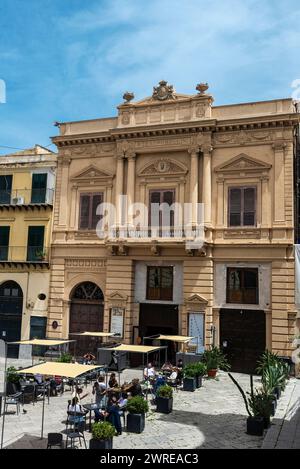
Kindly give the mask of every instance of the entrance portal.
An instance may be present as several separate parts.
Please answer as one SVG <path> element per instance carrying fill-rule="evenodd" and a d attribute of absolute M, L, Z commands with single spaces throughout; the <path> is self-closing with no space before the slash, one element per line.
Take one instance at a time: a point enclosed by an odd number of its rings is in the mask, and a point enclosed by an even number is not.
<path fill-rule="evenodd" d="M 140 305 L 139 334 L 141 338 L 148 336 L 161 334 L 168 335 L 178 335 L 178 305 L 156 304 L 142 303 Z M 176 353 L 176 345 L 174 342 L 166 341 L 160 341 L 160 345 L 168 345 L 168 359 L 175 363 Z M 162 353 L 162 360 L 164 356 Z"/>
<path fill-rule="evenodd" d="M 250 310 L 232 310 L 222 309 L 220 312 L 220 346 L 226 355 L 231 365 L 231 370 L 236 372 L 249 373 L 255 373 L 257 362 L 264 351 L 266 346 L 266 324 L 264 311 Z"/>
<path fill-rule="evenodd" d="M 6 281 L 0 287 L 0 338 L 8 342 L 20 341 L 21 337 L 22 314 L 23 302 L 23 293 L 21 288 L 15 281 Z M 8 356 L 11 358 L 18 358 L 19 345 L 10 345 L 8 348 Z"/>
<path fill-rule="evenodd" d="M 102 290 L 95 284 L 91 282 L 84 282 L 75 287 L 71 295 L 70 319 L 69 332 L 72 333 L 77 333 L 86 331 L 93 332 L 99 332 L 103 331 L 104 299 Z M 78 337 L 76 339 L 76 355 L 81 356 L 91 351 L 96 357 L 97 347 L 97 338 L 89 337 Z M 75 338 L 72 335 L 71 338 Z"/>

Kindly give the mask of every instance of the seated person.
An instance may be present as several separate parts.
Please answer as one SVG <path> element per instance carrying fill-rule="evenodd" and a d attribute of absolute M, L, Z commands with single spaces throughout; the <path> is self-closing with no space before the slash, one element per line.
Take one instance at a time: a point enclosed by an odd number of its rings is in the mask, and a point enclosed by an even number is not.
<path fill-rule="evenodd" d="M 84 364 L 90 365 L 93 364 L 94 361 L 96 357 L 91 353 L 90 352 L 88 353 L 83 356 L 84 360 Z"/>
<path fill-rule="evenodd" d="M 170 363 L 172 362 L 166 361 L 163 365 L 161 369 L 163 371 L 171 371 L 173 367 L 174 366 Z"/>
<path fill-rule="evenodd" d="M 142 391 L 142 389 L 138 378 L 136 378 L 132 380 L 132 384 L 129 389 L 132 397 L 138 396 L 143 394 Z"/>
<path fill-rule="evenodd" d="M 74 423 L 76 423 L 81 422 L 85 420 L 85 413 L 83 408 L 79 402 L 77 397 L 74 397 L 71 402 L 68 406 L 68 412 L 71 412 L 79 415 L 73 415 L 69 416 L 69 420 Z"/>
<path fill-rule="evenodd" d="M 177 368 L 174 367 L 173 366 L 172 371 L 169 377 L 169 380 L 174 381 L 176 380 L 178 376 L 178 372 Z"/>
<path fill-rule="evenodd" d="M 115 373 L 111 373 L 110 378 L 108 384 L 109 388 L 115 388 L 119 386 L 118 383 L 117 378 L 116 380 L 116 375 Z"/>
<path fill-rule="evenodd" d="M 183 369 L 183 360 L 181 359 L 179 359 L 177 365 L 176 365 L 178 369 Z"/>
<path fill-rule="evenodd" d="M 118 406 L 120 410 L 124 410 L 126 407 L 128 400 L 128 398 L 127 393 L 123 393 L 122 395 L 117 402 L 118 404 Z"/>
<path fill-rule="evenodd" d="M 159 374 L 153 386 L 153 389 L 155 396 L 159 387 L 166 384 L 166 377 L 161 374 Z"/>
<path fill-rule="evenodd" d="M 151 363 L 148 363 L 147 367 L 145 367 L 144 372 L 144 378 L 145 380 L 150 379 L 155 377 L 155 370 Z"/>
<path fill-rule="evenodd" d="M 38 384 L 42 384 L 43 382 L 43 376 L 40 374 L 35 374 L 34 377 L 35 382 Z"/>
<path fill-rule="evenodd" d="M 121 424 L 120 413 L 117 401 L 117 398 L 114 396 L 109 399 L 107 407 L 108 417 L 108 421 L 114 426 L 116 430 L 118 435 L 122 435 L 122 428 Z"/>

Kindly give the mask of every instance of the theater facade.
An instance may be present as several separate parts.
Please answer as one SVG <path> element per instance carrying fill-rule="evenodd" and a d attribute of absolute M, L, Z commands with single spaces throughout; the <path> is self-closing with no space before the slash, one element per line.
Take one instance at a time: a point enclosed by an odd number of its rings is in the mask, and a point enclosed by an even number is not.
<path fill-rule="evenodd" d="M 291 98 L 287 99 L 217 106 L 209 93 L 207 84 L 198 84 L 194 95 L 179 94 L 164 80 L 153 88 L 152 96 L 136 102 L 133 93 L 125 93 L 123 103 L 118 106 L 116 117 L 74 122 L 58 123 L 59 135 L 52 139 L 58 150 L 58 162 L 51 257 L 50 299 L 47 332 L 48 336 L 67 338 L 69 333 L 96 330 L 116 333 L 124 343 L 139 343 L 144 337 L 160 333 L 197 336 L 199 350 L 213 343 L 222 347 L 229 357 L 234 371 L 253 371 L 258 356 L 267 348 L 287 356 L 292 353 L 292 341 L 299 327 L 294 295 L 294 219 L 293 170 L 298 137 L 299 116 Z M 153 231 L 152 210 L 137 224 L 140 214 L 139 207 L 127 210 L 134 203 L 150 208 L 151 204 L 163 204 L 170 208 L 170 229 L 166 230 L 160 211 Z M 102 225 L 101 237 L 97 228 L 107 213 L 96 211 L 101 202 L 114 206 L 113 234 L 109 229 L 109 217 Z M 189 204 L 190 210 L 179 220 L 173 209 L 174 204 Z M 202 243 L 194 243 L 194 234 L 200 224 L 203 229 Z M 122 194 L 127 196 L 127 207 L 120 203 Z M 132 229 L 139 231 L 144 235 L 132 235 Z M 198 204 L 205 208 L 201 218 Z M 81 347 L 95 347 L 95 342 Z"/>

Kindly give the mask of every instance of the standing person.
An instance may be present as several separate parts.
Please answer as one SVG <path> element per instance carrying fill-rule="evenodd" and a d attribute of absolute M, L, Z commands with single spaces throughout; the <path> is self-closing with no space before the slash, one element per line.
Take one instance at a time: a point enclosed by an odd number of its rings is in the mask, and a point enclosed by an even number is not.
<path fill-rule="evenodd" d="M 104 378 L 103 376 L 100 376 L 97 381 L 93 384 L 92 394 L 95 395 L 96 404 L 100 407 L 105 407 L 106 403 L 106 391 L 107 389 Z"/>

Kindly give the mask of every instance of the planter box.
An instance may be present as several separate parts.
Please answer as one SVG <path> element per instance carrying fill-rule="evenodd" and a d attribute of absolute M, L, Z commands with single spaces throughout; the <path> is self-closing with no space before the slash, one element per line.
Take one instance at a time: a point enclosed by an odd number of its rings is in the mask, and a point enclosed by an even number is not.
<path fill-rule="evenodd" d="M 145 414 L 132 414 L 128 413 L 127 418 L 127 430 L 128 432 L 137 433 L 142 433 L 145 427 Z"/>
<path fill-rule="evenodd" d="M 183 381 L 183 390 L 186 391 L 192 392 L 195 391 L 196 387 L 196 382 L 195 378 L 184 378 Z"/>
<path fill-rule="evenodd" d="M 263 417 L 264 427 L 264 429 L 268 429 L 270 425 L 270 417 Z"/>
<path fill-rule="evenodd" d="M 264 430 L 264 419 L 261 417 L 248 417 L 247 422 L 247 434 L 257 436 L 263 436 Z"/>
<path fill-rule="evenodd" d="M 157 412 L 164 413 L 168 414 L 168 413 L 172 412 L 173 406 L 173 398 L 156 397 L 157 410 L 156 408 Z"/>
<path fill-rule="evenodd" d="M 91 439 L 89 442 L 89 449 L 112 449 L 113 447 L 113 438 L 109 438 L 111 439 L 101 440 Z"/>
<path fill-rule="evenodd" d="M 196 376 L 196 388 L 198 388 L 202 387 L 202 376 Z"/>
<path fill-rule="evenodd" d="M 271 406 L 271 416 L 274 416 L 276 411 L 277 406 L 277 402 L 276 398 L 272 401 Z"/>

